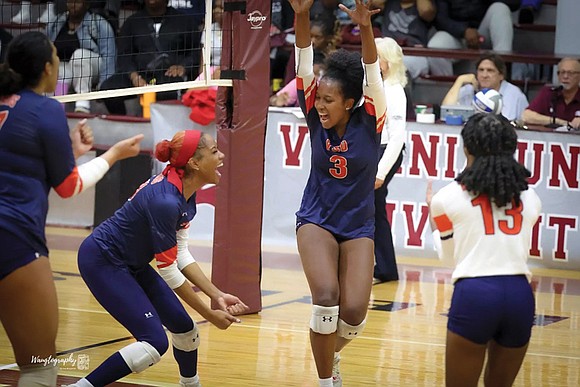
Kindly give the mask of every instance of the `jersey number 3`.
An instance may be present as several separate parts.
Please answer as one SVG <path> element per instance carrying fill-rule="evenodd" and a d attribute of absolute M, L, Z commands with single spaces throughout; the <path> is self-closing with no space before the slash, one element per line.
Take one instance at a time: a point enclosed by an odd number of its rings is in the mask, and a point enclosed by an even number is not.
<path fill-rule="evenodd" d="M 505 234 L 510 235 L 515 235 L 520 233 L 522 226 L 522 214 L 523 206 L 521 202 L 517 208 L 512 201 L 511 208 L 505 208 L 505 215 L 512 218 L 512 222 L 505 220 L 499 220 L 497 223 L 499 230 Z M 495 230 L 496 228 L 492 210 L 492 206 L 488 198 L 485 196 L 480 195 L 471 201 L 473 206 L 478 206 L 481 208 L 484 224 L 485 231 L 486 235 L 491 235 L 495 234 Z"/>
<path fill-rule="evenodd" d="M 330 175 L 338 179 L 343 179 L 347 176 L 348 172 L 347 165 L 347 159 L 342 156 L 334 155 L 329 158 L 330 162 L 334 164 L 334 168 L 330 168 L 329 171 Z"/>

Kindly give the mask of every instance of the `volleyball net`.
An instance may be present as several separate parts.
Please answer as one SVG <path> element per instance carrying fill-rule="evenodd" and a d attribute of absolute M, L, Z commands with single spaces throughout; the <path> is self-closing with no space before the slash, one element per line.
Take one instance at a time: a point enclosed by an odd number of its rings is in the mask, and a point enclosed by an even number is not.
<path fill-rule="evenodd" d="M 59 0 L 45 4 L 31 4 L 27 2 L 10 2 L 2 0 L 2 12 L 8 16 L 2 18 L 3 28 L 14 36 L 29 30 L 45 32 L 54 43 L 61 61 L 55 98 L 63 103 L 135 96 L 148 93 L 156 93 L 164 99 L 178 99 L 183 91 L 190 89 L 225 86 L 232 86 L 232 81 L 217 74 L 213 76 L 213 70 L 220 65 L 222 34 L 232 34 L 231 27 L 223 27 L 223 0 L 204 0 L 204 7 L 198 1 L 168 0 L 123 2 L 116 19 L 111 18 L 112 13 L 106 8 L 109 2 L 94 0 Z"/>

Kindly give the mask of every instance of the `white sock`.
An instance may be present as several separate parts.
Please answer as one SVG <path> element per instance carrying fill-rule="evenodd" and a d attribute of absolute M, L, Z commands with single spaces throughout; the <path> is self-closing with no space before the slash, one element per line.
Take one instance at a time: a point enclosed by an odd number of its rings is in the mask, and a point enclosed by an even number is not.
<path fill-rule="evenodd" d="M 319 379 L 319 387 L 332 387 L 333 385 L 332 377 L 329 378 Z"/>
<path fill-rule="evenodd" d="M 26 366 L 20 367 L 20 374 L 18 383 L 18 387 L 48 387 L 55 386 L 56 384 L 58 372 L 58 368 L 55 363 L 47 363 L 47 365 L 39 364 L 31 364 Z"/>
<path fill-rule="evenodd" d="M 87 379 L 83 378 L 82 379 L 73 384 L 66 386 L 69 387 L 94 387 Z"/>
<path fill-rule="evenodd" d="M 195 376 L 191 377 L 186 377 L 180 376 L 180 387 L 196 387 L 200 386 L 200 380 L 198 375 L 196 374 Z"/>
<path fill-rule="evenodd" d="M 75 109 L 78 108 L 83 110 L 90 111 L 90 101 L 86 100 L 80 100 L 75 102 Z"/>

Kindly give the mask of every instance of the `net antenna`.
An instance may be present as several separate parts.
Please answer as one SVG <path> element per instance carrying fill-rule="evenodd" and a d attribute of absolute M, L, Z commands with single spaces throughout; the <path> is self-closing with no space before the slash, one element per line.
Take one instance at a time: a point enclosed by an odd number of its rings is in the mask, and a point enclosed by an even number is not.
<path fill-rule="evenodd" d="M 203 66 L 201 66 L 202 80 L 184 81 L 154 85 L 107 90 L 93 91 L 86 93 L 69 94 L 52 97 L 62 103 L 73 102 L 80 100 L 92 100 L 124 96 L 139 95 L 151 92 L 160 92 L 195 88 L 200 89 L 207 88 L 211 86 L 221 86 L 230 87 L 234 85 L 231 79 L 212 79 L 211 74 L 211 54 L 214 42 L 211 28 L 213 23 L 212 0 L 205 0 L 206 6 L 206 12 L 204 22 L 204 39 L 202 49 Z"/>

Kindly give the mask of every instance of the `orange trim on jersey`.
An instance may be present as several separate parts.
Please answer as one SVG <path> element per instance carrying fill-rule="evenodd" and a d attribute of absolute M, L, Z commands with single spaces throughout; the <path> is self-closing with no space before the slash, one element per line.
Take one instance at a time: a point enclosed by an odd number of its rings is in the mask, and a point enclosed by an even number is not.
<path fill-rule="evenodd" d="M 304 90 L 303 81 L 304 80 L 300 77 L 296 77 L 296 86 L 298 90 Z"/>
<path fill-rule="evenodd" d="M 173 247 L 167 250 L 160 253 L 155 254 L 156 263 L 158 268 L 164 268 L 169 266 L 174 263 L 177 258 L 177 245 L 174 245 Z"/>
<path fill-rule="evenodd" d="M 64 179 L 62 183 L 55 187 L 55 190 L 60 197 L 64 198 L 68 198 L 82 191 L 82 180 L 78 173 L 78 168 L 75 166 L 72 172 Z"/>
<path fill-rule="evenodd" d="M 382 129 L 383 130 L 386 118 L 386 111 L 383 115 L 376 120 L 376 132 L 378 133 L 382 133 Z"/>
<path fill-rule="evenodd" d="M 0 127 L 1 129 L 4 123 L 7 119 L 10 111 L 6 110 L 7 111 L 0 111 Z"/>
<path fill-rule="evenodd" d="M 313 108 L 315 103 L 316 89 L 317 85 L 315 80 L 314 77 L 312 82 L 304 92 L 305 93 L 306 109 L 308 113 L 312 108 Z"/>
<path fill-rule="evenodd" d="M 437 226 L 437 229 L 442 233 L 450 231 L 453 229 L 453 225 L 449 218 L 448 219 L 447 215 L 446 216 L 445 214 L 434 217 L 434 221 Z"/>

